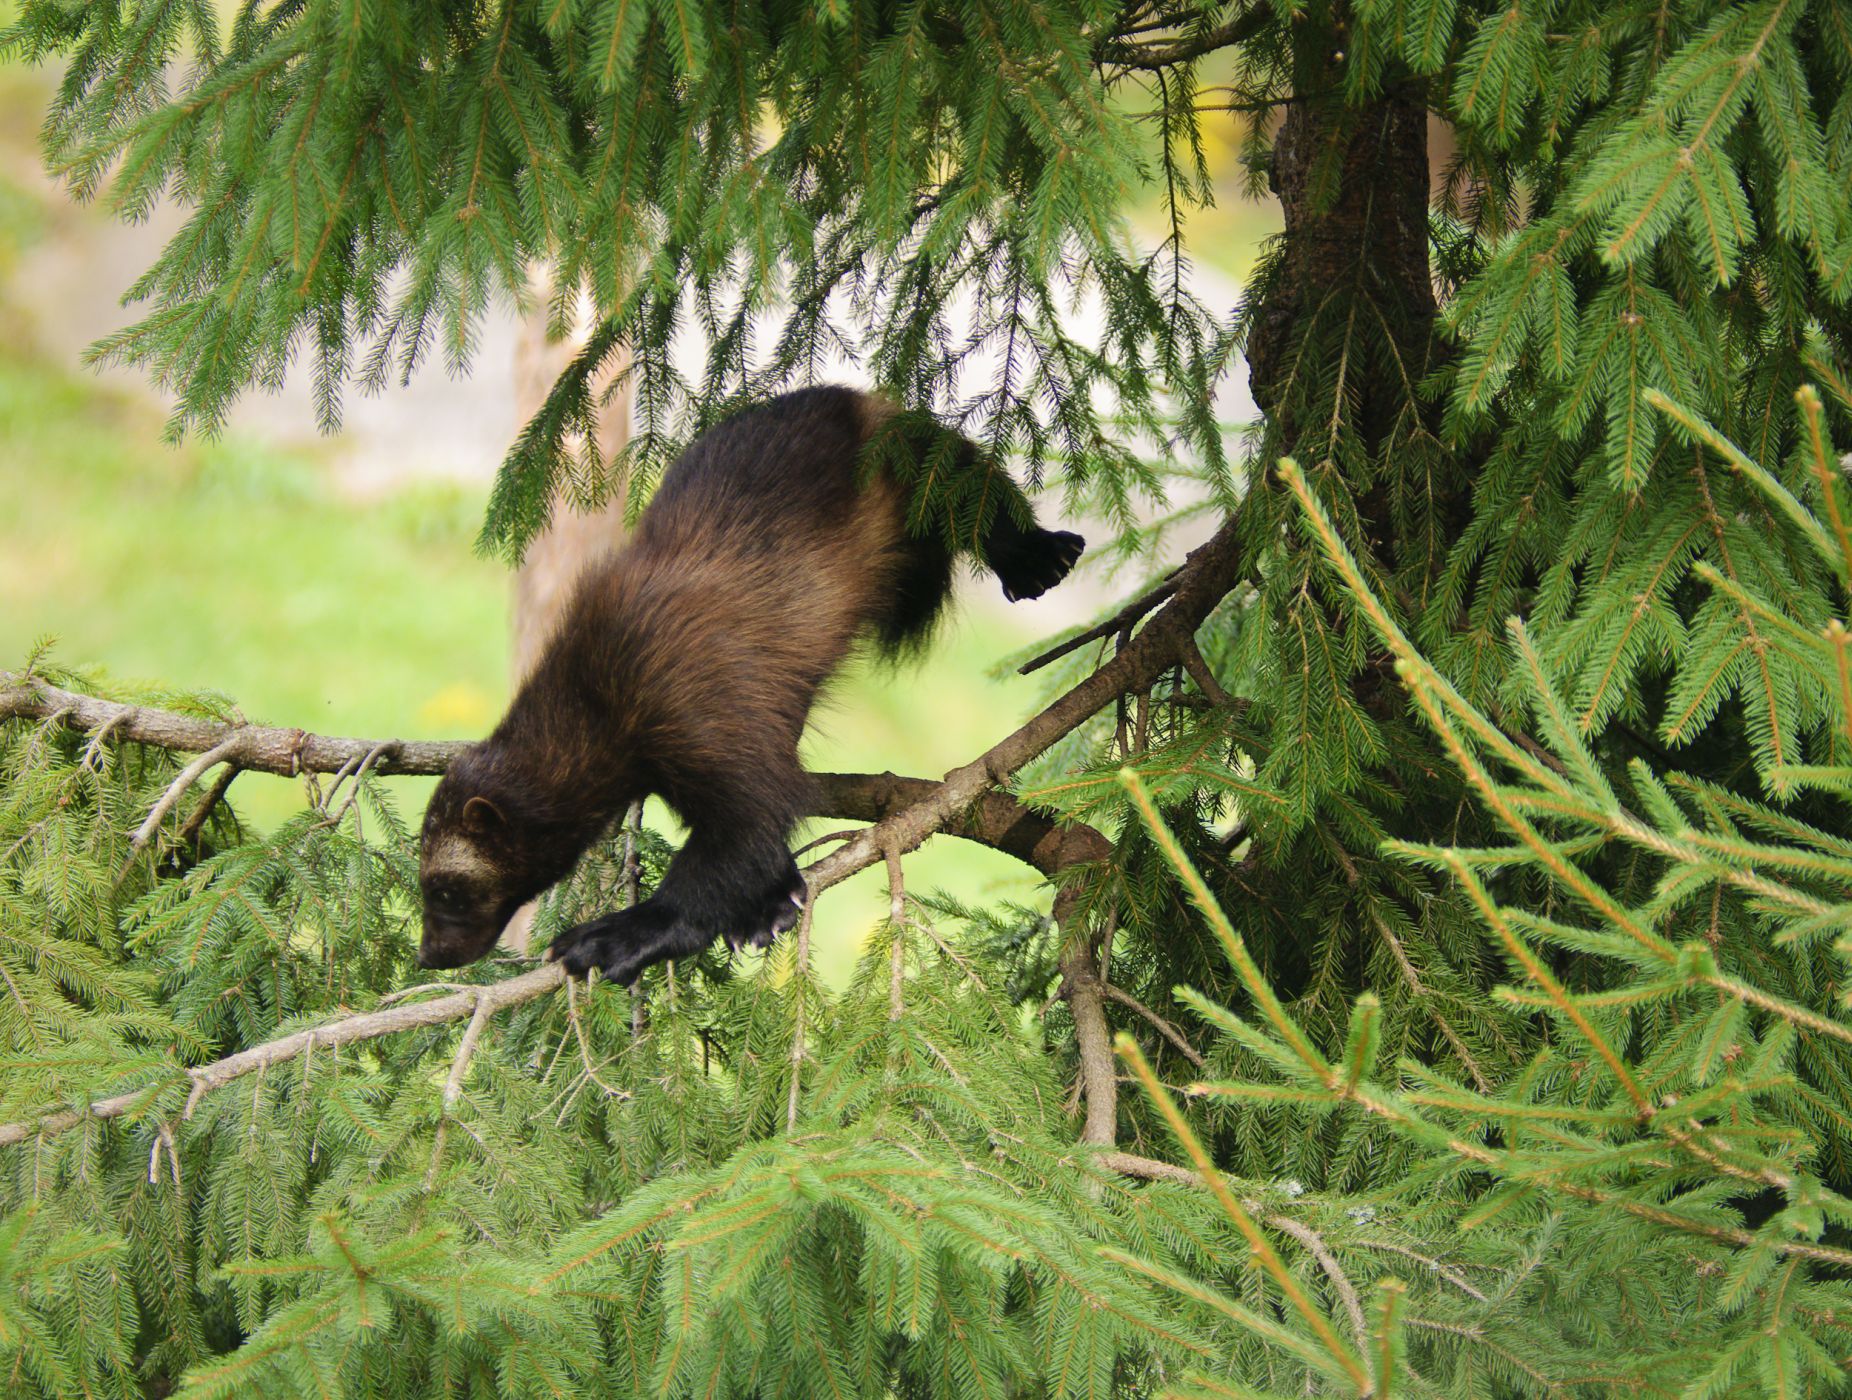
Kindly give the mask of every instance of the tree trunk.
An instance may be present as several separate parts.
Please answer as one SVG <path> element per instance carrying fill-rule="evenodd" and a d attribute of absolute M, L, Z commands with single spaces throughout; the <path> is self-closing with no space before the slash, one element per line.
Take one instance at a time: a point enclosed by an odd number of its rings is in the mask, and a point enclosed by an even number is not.
<path fill-rule="evenodd" d="M 1427 113 L 1420 99 L 1388 96 L 1359 109 L 1347 109 L 1333 101 L 1291 101 L 1275 141 L 1270 178 L 1284 215 L 1285 265 L 1253 319 L 1246 348 L 1255 403 L 1272 418 L 1288 451 L 1310 425 L 1280 420 L 1287 405 L 1281 389 L 1296 365 L 1289 350 L 1310 315 L 1348 315 L 1362 296 L 1383 307 L 1410 365 L 1421 366 L 1437 312 L 1428 255 L 1429 158 Z M 1369 441 L 1380 437 L 1404 393 L 1395 385 L 1362 393 L 1358 423 Z M 1323 71 L 1309 86 L 1329 86 L 1329 64 L 1321 64 Z"/>

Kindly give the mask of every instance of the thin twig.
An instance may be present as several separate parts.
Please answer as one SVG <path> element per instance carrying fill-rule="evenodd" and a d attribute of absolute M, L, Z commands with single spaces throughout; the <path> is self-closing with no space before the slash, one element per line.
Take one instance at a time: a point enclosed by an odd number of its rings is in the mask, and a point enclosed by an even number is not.
<path fill-rule="evenodd" d="M 477 991 L 482 984 L 467 984 L 452 982 L 429 982 L 416 984 L 387 993 L 380 997 L 377 1006 L 383 1008 L 402 1000 L 437 991 L 471 993 Z"/>
<path fill-rule="evenodd" d="M 1228 23 L 1185 37 L 1179 37 L 1167 43 L 1139 43 L 1109 42 L 1102 47 L 1098 56 L 1102 61 L 1125 68 L 1146 71 L 1155 71 L 1191 61 L 1236 42 L 1254 21 L 1244 13 Z"/>
<path fill-rule="evenodd" d="M 1109 618 L 1059 643 L 1019 666 L 1018 674 L 1028 675 L 1094 641 L 1125 632 L 1142 617 L 1167 600 L 1176 592 L 1177 571 L 1173 571 L 1163 582 L 1123 607 Z"/>
<path fill-rule="evenodd" d="M 1147 1020 L 1197 1068 L 1202 1070 L 1206 1060 L 1191 1044 L 1174 1024 L 1149 1008 L 1123 989 L 1101 980 L 1100 990 L 1107 997 L 1129 1008 Z"/>
<path fill-rule="evenodd" d="M 592 1063 L 591 1051 L 584 1030 L 578 1006 L 575 982 L 569 978 L 566 983 L 569 1023 L 580 1051 L 585 1076 L 609 1097 L 624 1099 L 630 1097 L 627 1092 L 610 1085 L 599 1077 Z"/>
<path fill-rule="evenodd" d="M 1357 1240 L 1358 1247 L 1382 1250 L 1392 1252 L 1422 1264 L 1431 1269 L 1459 1289 L 1481 1302 L 1489 1301 L 1487 1295 L 1476 1287 L 1457 1270 L 1441 1261 L 1396 1243 L 1380 1240 Z"/>
<path fill-rule="evenodd" d="M 453 1111 L 461 1095 L 462 1086 L 479 1040 L 487 1023 L 490 1007 L 489 1000 L 478 992 L 475 1007 L 461 1041 L 443 1090 L 442 1101 L 444 1112 L 448 1114 Z"/>
<path fill-rule="evenodd" d="M 82 767 L 95 770 L 102 747 L 112 730 L 128 721 L 132 717 L 133 709 L 125 709 L 123 713 L 110 718 L 97 728 L 86 750 L 81 763 Z"/>
<path fill-rule="evenodd" d="M 157 831 L 161 822 L 187 788 L 214 764 L 224 760 L 237 746 L 238 737 L 235 733 L 200 755 L 184 767 L 131 838 L 131 848 L 138 850 L 144 847 Z"/>
<path fill-rule="evenodd" d="M 1265 1216 L 1266 1223 L 1299 1241 L 1320 1265 L 1338 1294 L 1349 1316 L 1359 1351 L 1368 1351 L 1369 1334 L 1360 1300 L 1354 1287 L 1320 1235 L 1307 1224 L 1278 1214 Z"/>
<path fill-rule="evenodd" d="M 362 781 L 371 767 L 392 751 L 398 741 L 386 740 L 378 743 L 362 758 L 352 774 L 352 790 L 342 808 L 332 814 L 331 823 L 337 826 L 355 806 L 360 796 Z M 341 785 L 341 779 L 338 775 L 325 800 L 325 807 L 331 808 Z"/>
<path fill-rule="evenodd" d="M 934 927 L 929 919 L 922 918 L 912 921 L 912 926 L 924 932 L 944 956 L 954 963 L 973 984 L 982 992 L 988 995 L 988 988 L 971 964 L 946 942 Z"/>
<path fill-rule="evenodd" d="M 462 1085 L 482 1031 L 487 1021 L 487 1001 L 478 993 L 475 1006 L 462 1038 L 442 1093 L 442 1110 L 434 1135 L 431 1159 L 423 1180 L 423 1189 L 428 1193 L 435 1183 L 442 1159 L 450 1118 L 461 1095 Z"/>
<path fill-rule="evenodd" d="M 788 1093 L 786 1120 L 788 1133 L 795 1131 L 799 1110 L 801 1071 L 805 1053 L 805 996 L 809 959 L 809 947 L 814 896 L 806 898 L 801 913 L 796 942 L 794 968 L 794 1029 L 791 1056 L 791 1080 Z"/>
<path fill-rule="evenodd" d="M 794 849 L 792 853 L 794 857 L 803 855 L 816 848 L 830 843 L 848 841 L 861 834 L 861 828 L 853 828 L 831 832 L 817 837 Z"/>
<path fill-rule="evenodd" d="M 884 853 L 887 868 L 889 884 L 892 943 L 890 975 L 889 1021 L 899 1021 L 904 1013 L 903 987 L 905 948 L 904 934 L 905 924 L 905 896 L 903 868 L 900 855 L 897 851 L 890 850 Z"/>
<path fill-rule="evenodd" d="M 183 846 L 190 845 L 198 838 L 211 814 L 242 770 L 234 763 L 225 763 L 212 785 L 184 823 L 179 834 L 179 843 Z"/>

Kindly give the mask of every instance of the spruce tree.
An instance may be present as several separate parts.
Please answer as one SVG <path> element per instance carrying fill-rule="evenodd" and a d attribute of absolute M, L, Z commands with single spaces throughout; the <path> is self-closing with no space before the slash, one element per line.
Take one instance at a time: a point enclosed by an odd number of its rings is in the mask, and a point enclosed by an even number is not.
<path fill-rule="evenodd" d="M 189 218 L 135 288 L 141 318 L 95 348 L 171 391 L 175 432 L 216 427 L 239 392 L 306 371 L 330 427 L 346 393 L 469 359 L 490 300 L 522 296 L 533 263 L 597 309 L 593 337 L 507 454 L 481 544 L 518 558 L 564 477 L 648 487 L 692 431 L 849 353 L 906 408 L 951 421 L 1075 509 L 1106 519 L 1134 564 L 1181 518 L 1211 513 L 1216 533 L 1178 568 L 1038 658 L 1051 705 L 944 782 L 839 775 L 820 785 L 829 815 L 876 823 L 809 867 L 813 892 L 886 857 L 892 896 L 847 992 L 816 980 L 803 927 L 755 970 L 710 957 L 651 975 L 639 997 L 489 965 L 425 993 L 410 986 L 415 852 L 390 777 L 442 769 L 450 749 L 252 727 L 216 697 L 112 695 L 35 657 L 0 690 L 0 1357 L 20 1394 L 1602 1394 L 1840 1394 L 1852 1249 L 1852 1030 L 1839 981 L 1852 902 L 1852 499 L 1838 445 L 1852 439 L 1852 27 L 1833 0 L 1076 4 L 301 3 L 245 7 L 24 0 L 7 44 L 65 70 L 44 129 L 50 166 L 128 218 L 174 198 Z M 1218 198 L 1201 151 L 1204 123 L 1234 123 L 1285 224 L 1235 308 L 1190 291 L 1191 214 Z M 1049 909 L 970 908 L 907 889 L 904 853 L 934 831 L 998 845 L 1050 877 Z M 647 890 L 668 852 L 626 824 L 542 908 L 535 939 Z M 305 775 L 305 811 L 267 834 L 241 828 L 226 786 L 242 767 Z M 638 422 L 623 463 L 598 460 L 590 384 L 621 350 Z M 926 463 L 916 527 L 968 538 L 990 507 Z M 1231 431 L 1210 404 L 1244 362 L 1260 419 Z M 1155 197 L 1170 236 L 1141 247 L 1126 211 Z M 707 349 L 698 377 L 669 353 L 686 331 Z"/>

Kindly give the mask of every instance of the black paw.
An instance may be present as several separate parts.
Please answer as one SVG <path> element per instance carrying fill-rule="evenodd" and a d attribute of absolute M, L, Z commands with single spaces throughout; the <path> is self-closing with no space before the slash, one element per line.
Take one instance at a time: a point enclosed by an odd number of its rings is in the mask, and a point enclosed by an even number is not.
<path fill-rule="evenodd" d="M 1006 599 L 1013 602 L 1037 598 L 1061 582 L 1068 574 L 1084 552 L 1085 540 L 1073 532 L 1036 529 L 1024 535 L 1007 549 L 992 558 L 991 563 L 1001 582 Z"/>
<path fill-rule="evenodd" d="M 779 934 L 792 928 L 799 922 L 808 889 L 794 865 L 787 883 L 772 889 L 747 921 L 730 927 L 724 934 L 729 947 L 736 952 L 747 946 L 760 949 L 768 948 Z"/>
<path fill-rule="evenodd" d="M 596 967 L 604 978 L 627 987 L 633 985 L 648 966 L 673 954 L 664 950 L 664 938 L 671 922 L 647 901 L 632 908 L 620 910 L 576 926 L 558 937 L 547 950 L 547 959 L 561 963 L 570 976 L 585 977 Z"/>

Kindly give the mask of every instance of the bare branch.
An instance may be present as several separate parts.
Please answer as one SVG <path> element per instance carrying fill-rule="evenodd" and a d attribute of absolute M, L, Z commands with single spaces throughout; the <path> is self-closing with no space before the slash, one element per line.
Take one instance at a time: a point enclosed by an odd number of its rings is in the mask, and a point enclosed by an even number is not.
<path fill-rule="evenodd" d="M 227 763 L 183 825 L 179 834 L 179 843 L 183 846 L 189 845 L 198 838 L 213 810 L 225 794 L 241 770 L 236 764 Z"/>
<path fill-rule="evenodd" d="M 1116 1111 L 1117 1076 L 1110 1031 L 1105 1015 L 1100 986 L 1088 941 L 1081 930 L 1069 928 L 1064 934 L 1064 945 L 1059 964 L 1062 994 L 1073 1016 L 1080 1063 L 1081 1090 L 1087 1107 L 1080 1141 L 1109 1147 L 1116 1139 L 1117 1118 Z"/>
<path fill-rule="evenodd" d="M 460 1019 L 484 1006 L 486 1015 L 530 1001 L 556 989 L 566 979 L 562 966 L 548 962 L 516 977 L 432 1000 L 356 1014 L 282 1036 L 211 1063 L 181 1072 L 190 1086 L 188 1112 L 207 1093 L 269 1066 L 290 1061 L 315 1046 L 333 1047 Z M 94 1101 L 84 1110 L 63 1110 L 30 1122 L 0 1125 L 0 1147 L 64 1132 L 91 1118 L 113 1118 L 127 1115 L 150 1103 L 159 1086 L 150 1087 Z"/>
<path fill-rule="evenodd" d="M 899 1021 L 904 1013 L 905 921 L 905 894 L 903 866 L 899 852 L 890 850 L 885 855 L 889 885 L 892 938 L 889 1001 L 889 1021 Z"/>
<path fill-rule="evenodd" d="M 187 764 L 157 802 L 144 821 L 131 838 L 131 846 L 139 851 L 154 836 L 162 820 L 187 789 L 211 766 L 225 759 L 236 745 L 238 736 L 234 733 Z"/>
<path fill-rule="evenodd" d="M 462 1086 L 479 1040 L 488 1020 L 488 1002 L 478 993 L 475 1007 L 460 1044 L 442 1094 L 443 1107 L 446 1115 L 454 1109 L 461 1096 Z"/>
<path fill-rule="evenodd" d="M 1105 996 L 1124 1005 L 1146 1019 L 1198 1069 L 1204 1068 L 1204 1058 L 1173 1023 L 1155 1012 L 1124 990 L 1107 982 L 1101 981 L 1101 990 Z"/>
<path fill-rule="evenodd" d="M 1357 1291 L 1320 1235 L 1307 1224 L 1275 1213 L 1265 1217 L 1266 1223 L 1299 1241 L 1320 1265 L 1338 1294 L 1350 1319 L 1359 1350 L 1367 1350 L 1369 1333 Z"/>
<path fill-rule="evenodd" d="M 1098 57 L 1107 64 L 1144 71 L 1155 71 L 1195 60 L 1217 50 L 1234 44 L 1251 35 L 1258 27 L 1254 13 L 1250 10 L 1218 26 L 1164 42 L 1107 42 L 1100 47 Z M 1265 14 L 1268 7 L 1255 5 L 1254 10 Z"/>
<path fill-rule="evenodd" d="M 1160 1181 L 1189 1186 L 1202 1186 L 1201 1178 L 1194 1170 L 1174 1164 L 1119 1151 L 1108 1151 L 1094 1154 L 1092 1160 L 1108 1171 L 1142 1180 Z"/>
<path fill-rule="evenodd" d="M 442 1093 L 442 1113 L 434 1135 L 431 1158 L 423 1182 L 424 1191 L 430 1191 L 436 1180 L 442 1159 L 449 1119 L 461 1095 L 462 1086 L 479 1040 L 488 1019 L 488 1007 L 485 999 L 477 992 L 472 1015 L 463 1035 Z"/>
<path fill-rule="evenodd" d="M 1201 690 L 1213 703 L 1219 706 L 1228 704 L 1230 698 L 1212 672 L 1194 637 L 1184 638 L 1180 646 L 1180 656 L 1185 668 Z"/>
<path fill-rule="evenodd" d="M 244 769 L 291 777 L 307 772 L 337 773 L 345 764 L 362 762 L 383 741 L 313 735 L 300 729 L 228 723 L 201 716 L 120 703 L 61 689 L 37 678 L 0 671 L 0 718 L 48 718 L 62 711 L 61 720 L 75 728 L 90 732 L 108 725 L 115 742 L 136 742 L 177 751 L 204 753 L 225 747 L 219 757 Z M 434 775 L 442 773 L 455 756 L 471 746 L 467 741 L 388 741 L 394 748 L 374 765 L 380 773 Z"/>
<path fill-rule="evenodd" d="M 235 768 L 292 777 L 311 772 L 349 772 L 377 752 L 371 771 L 388 775 L 439 776 L 470 741 L 381 740 L 315 735 L 297 728 L 230 724 L 190 715 L 102 699 L 62 689 L 41 680 L 0 672 L 0 718 L 52 719 L 123 742 L 141 743 L 182 752 L 217 752 Z M 1057 825 L 1002 793 L 992 792 L 946 816 L 941 826 L 947 833 L 993 846 L 1047 873 L 1080 859 L 1102 859 L 1111 845 L 1092 828 Z M 888 773 L 876 775 L 820 773 L 810 775 L 817 816 L 879 823 L 935 792 L 940 783 Z"/>
<path fill-rule="evenodd" d="M 1169 598 L 1176 590 L 1174 570 L 1163 582 L 1131 602 L 1107 619 L 1059 643 L 1019 666 L 1018 674 L 1028 675 L 1093 641 L 1119 634 L 1128 637 L 1135 623 Z"/>

